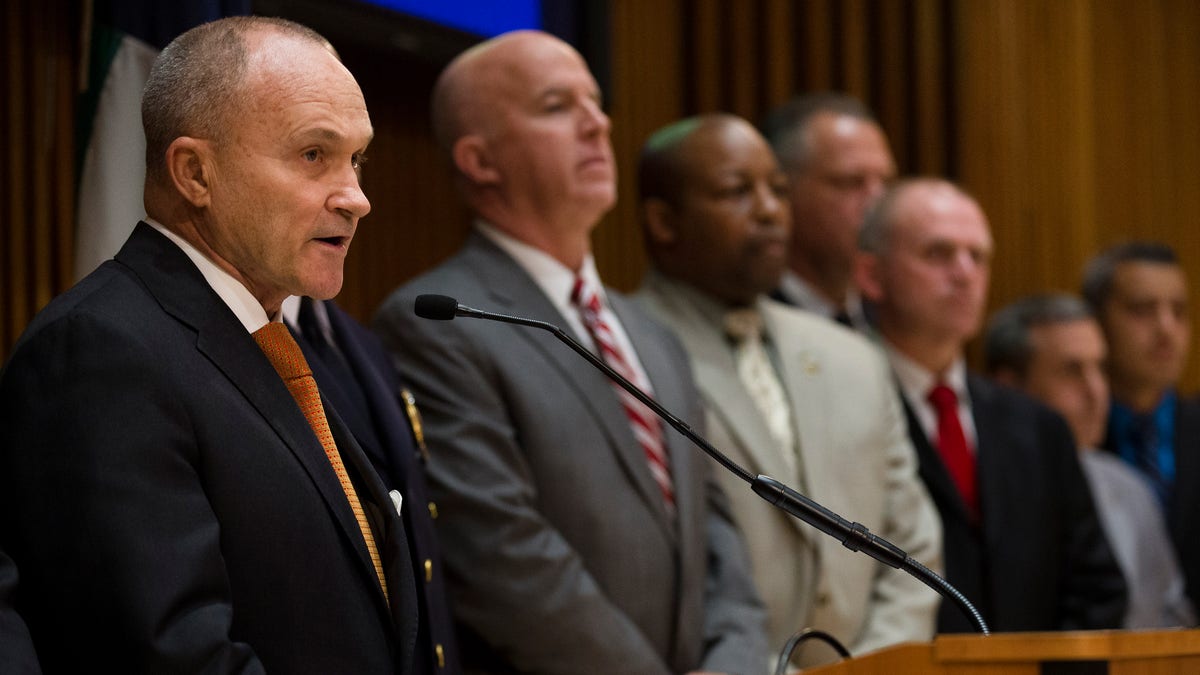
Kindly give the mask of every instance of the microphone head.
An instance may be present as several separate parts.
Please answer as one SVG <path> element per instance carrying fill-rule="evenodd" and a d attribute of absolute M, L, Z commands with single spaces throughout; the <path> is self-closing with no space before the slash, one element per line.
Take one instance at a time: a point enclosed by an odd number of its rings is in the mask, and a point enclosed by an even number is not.
<path fill-rule="evenodd" d="M 458 306 L 457 300 L 449 296 L 432 294 L 424 294 L 417 297 L 414 304 L 414 311 L 416 315 L 422 318 L 436 320 L 451 320 L 455 318 Z"/>

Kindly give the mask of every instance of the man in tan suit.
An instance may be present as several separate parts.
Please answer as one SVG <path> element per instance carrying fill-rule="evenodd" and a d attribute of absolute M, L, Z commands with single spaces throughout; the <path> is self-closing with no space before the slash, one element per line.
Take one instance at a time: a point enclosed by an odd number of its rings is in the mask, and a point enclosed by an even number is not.
<path fill-rule="evenodd" d="M 654 266 L 637 297 L 651 313 L 675 330 L 688 352 L 708 411 L 711 441 L 752 472 L 772 475 L 894 542 L 929 567 L 940 568 L 940 528 L 932 502 L 917 477 L 915 456 L 906 436 L 903 415 L 883 358 L 864 338 L 835 324 L 767 298 L 783 269 L 790 226 L 785 178 L 765 141 L 746 121 L 724 114 L 687 119 L 658 131 L 645 145 L 639 167 L 640 199 L 647 246 Z M 905 640 L 926 640 L 932 637 L 938 596 L 915 579 L 841 547 L 839 543 L 767 504 L 731 475 L 725 487 L 750 550 L 754 575 L 768 609 L 768 635 L 776 647 L 805 626 L 826 630 L 856 654 Z M 796 665 L 810 665 L 831 659 L 833 652 L 815 645 L 799 653 Z"/>

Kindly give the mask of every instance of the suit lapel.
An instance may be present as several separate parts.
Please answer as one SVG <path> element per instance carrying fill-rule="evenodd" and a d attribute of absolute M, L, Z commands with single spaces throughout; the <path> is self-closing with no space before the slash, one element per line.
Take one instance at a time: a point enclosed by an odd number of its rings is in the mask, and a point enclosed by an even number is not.
<path fill-rule="evenodd" d="M 927 437 L 920 422 L 913 411 L 906 397 L 900 392 L 900 398 L 903 405 L 910 438 L 919 460 L 918 473 L 938 506 L 943 518 L 952 513 L 958 519 L 964 522 L 970 522 L 970 518 L 965 504 L 938 451 Z"/>
<path fill-rule="evenodd" d="M 827 411 L 827 388 L 833 384 L 829 382 L 819 355 L 806 344 L 803 336 L 779 330 L 779 310 L 764 301 L 760 305 L 768 332 L 772 335 L 779 359 L 782 383 L 788 395 L 799 454 L 798 463 L 800 473 L 793 486 L 823 504 L 839 509 L 841 491 L 825 489 L 837 487 L 809 477 L 833 476 L 838 474 L 830 464 L 836 460 Z M 792 517 L 791 521 L 799 526 L 801 521 Z M 785 340 L 773 336 L 786 336 Z"/>
<path fill-rule="evenodd" d="M 196 347 L 236 387 L 276 433 L 303 468 L 345 536 L 344 540 L 374 575 L 357 523 L 322 446 L 283 381 L 242 324 L 211 288 L 185 254 L 167 239 L 141 223 L 117 257 L 134 271 L 167 312 L 196 331 Z"/>
<path fill-rule="evenodd" d="M 580 362 L 581 357 L 554 337 L 538 329 L 517 326 L 499 327 L 496 330 L 512 330 L 516 338 L 532 346 L 576 394 L 608 438 L 610 448 L 616 455 L 629 480 L 669 537 L 674 535 L 674 529 L 666 512 L 661 491 L 650 474 L 644 454 L 635 438 L 629 421 L 607 377 L 589 365 Z M 466 247 L 478 261 L 470 266 L 481 278 L 483 288 L 489 289 L 490 300 L 506 312 L 546 322 L 567 329 L 565 319 L 527 273 L 509 256 L 476 231 L 468 240 Z M 470 306 L 471 299 L 459 299 Z"/>

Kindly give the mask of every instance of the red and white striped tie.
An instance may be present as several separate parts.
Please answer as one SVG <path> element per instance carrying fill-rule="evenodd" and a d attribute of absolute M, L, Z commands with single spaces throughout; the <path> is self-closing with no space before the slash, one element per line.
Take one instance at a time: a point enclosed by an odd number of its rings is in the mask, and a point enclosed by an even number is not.
<path fill-rule="evenodd" d="M 666 454 L 661 422 L 652 410 L 613 381 L 613 386 L 630 423 L 635 437 L 645 454 L 652 476 L 660 489 L 669 513 L 674 513 L 675 499 L 668 459 Z M 635 384 L 649 395 L 653 396 L 650 383 L 638 375 L 622 351 L 611 329 L 603 318 L 599 293 L 578 276 L 572 292 L 571 301 L 579 309 L 582 320 L 604 361 L 614 370 Z"/>

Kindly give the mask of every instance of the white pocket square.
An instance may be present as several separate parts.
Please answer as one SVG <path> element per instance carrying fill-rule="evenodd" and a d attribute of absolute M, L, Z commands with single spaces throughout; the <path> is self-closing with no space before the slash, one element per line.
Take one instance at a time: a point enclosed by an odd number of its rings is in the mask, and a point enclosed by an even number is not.
<path fill-rule="evenodd" d="M 402 515 L 402 508 L 403 498 L 401 494 L 398 490 L 392 490 L 388 493 L 394 505 L 398 515 Z"/>

